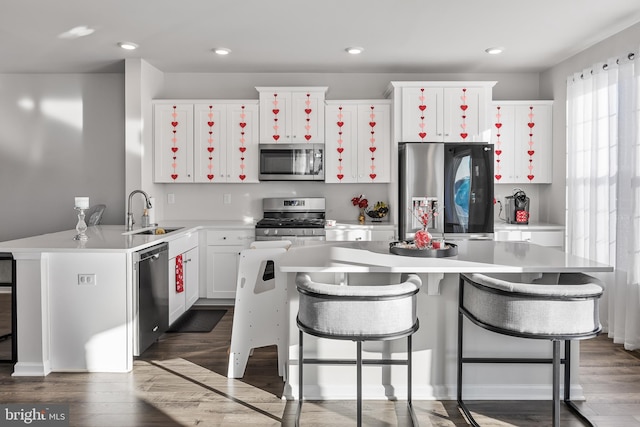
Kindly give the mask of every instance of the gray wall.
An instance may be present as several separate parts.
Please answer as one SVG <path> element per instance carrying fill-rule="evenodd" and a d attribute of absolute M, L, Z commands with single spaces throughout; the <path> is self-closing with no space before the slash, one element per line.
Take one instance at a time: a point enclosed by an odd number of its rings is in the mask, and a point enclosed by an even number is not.
<path fill-rule="evenodd" d="M 92 204 L 107 204 L 103 224 L 123 224 L 124 198 L 124 74 L 5 74 L 0 76 L 0 241 L 74 228 L 77 220 L 74 208 L 74 196 L 89 196 Z"/>

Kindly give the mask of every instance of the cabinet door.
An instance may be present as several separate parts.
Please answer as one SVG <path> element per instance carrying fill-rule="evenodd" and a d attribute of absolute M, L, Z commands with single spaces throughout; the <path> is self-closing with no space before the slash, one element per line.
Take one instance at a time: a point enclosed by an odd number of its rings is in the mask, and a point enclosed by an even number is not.
<path fill-rule="evenodd" d="M 324 92 L 317 92 L 310 91 L 306 92 L 293 92 L 291 95 L 290 130 L 288 136 L 293 143 L 302 143 L 306 142 L 313 143 L 320 143 L 324 142 Z"/>
<path fill-rule="evenodd" d="M 199 251 L 198 246 L 186 252 L 183 256 L 184 268 L 184 274 L 185 290 L 184 294 L 185 302 L 185 311 L 189 309 L 199 298 Z"/>
<path fill-rule="evenodd" d="M 501 103 L 492 105 L 491 113 L 489 117 L 491 125 L 491 141 L 494 145 L 494 183 L 515 183 L 515 163 L 514 165 L 516 143 L 515 138 L 515 106 Z"/>
<path fill-rule="evenodd" d="M 163 183 L 178 182 L 193 182 L 193 162 L 193 104 L 155 104 L 154 109 L 154 181 Z"/>
<path fill-rule="evenodd" d="M 325 112 L 326 123 L 325 162 L 325 182 L 330 183 L 350 183 L 357 182 L 358 176 L 358 127 L 357 123 L 358 117 L 358 109 L 357 105 L 348 105 L 337 104 L 333 105 L 327 105 Z"/>
<path fill-rule="evenodd" d="M 327 229 L 325 237 L 327 241 L 371 241 L 371 230 L 367 229 L 357 229 L 341 228 L 339 229 Z"/>
<path fill-rule="evenodd" d="M 261 143 L 269 143 L 290 142 L 290 115 L 291 93 L 287 92 L 267 91 L 262 91 L 259 98 L 260 112 L 260 131 L 259 135 Z"/>
<path fill-rule="evenodd" d="M 244 183 L 255 183 L 259 182 L 258 176 L 259 172 L 258 155 L 258 104 L 230 104 L 227 108 L 227 115 L 228 119 L 227 126 L 227 174 L 226 178 L 227 182 Z"/>
<path fill-rule="evenodd" d="M 533 103 L 529 105 L 517 106 L 515 110 L 515 157 L 514 161 L 515 173 L 515 182 L 522 183 L 551 183 L 552 145 L 552 130 L 551 126 L 552 116 L 552 105 L 541 105 Z"/>
<path fill-rule="evenodd" d="M 235 299 L 237 276 L 237 268 L 240 251 L 245 247 L 240 245 L 234 246 L 229 245 L 223 246 L 210 246 L 207 246 L 207 298 L 214 298 Z"/>
<path fill-rule="evenodd" d="M 443 113 L 444 121 L 444 142 L 477 142 L 482 141 L 483 133 L 485 130 L 485 116 L 486 112 L 485 101 L 485 88 L 470 88 L 463 87 L 459 88 L 444 88 L 444 109 Z"/>
<path fill-rule="evenodd" d="M 358 182 L 379 183 L 390 182 L 390 152 L 391 138 L 390 134 L 391 112 L 391 106 L 388 104 L 371 104 L 358 105 Z"/>
<path fill-rule="evenodd" d="M 226 171 L 227 165 L 226 157 L 227 141 L 227 108 L 225 104 L 219 104 L 212 102 L 205 104 L 196 104 L 194 108 L 195 112 L 194 163 L 194 168 L 195 182 L 223 182 L 227 181 L 227 175 Z"/>
<path fill-rule="evenodd" d="M 443 141 L 443 120 L 442 113 L 444 92 L 442 88 L 426 87 L 402 88 L 402 142 L 439 142 Z"/>

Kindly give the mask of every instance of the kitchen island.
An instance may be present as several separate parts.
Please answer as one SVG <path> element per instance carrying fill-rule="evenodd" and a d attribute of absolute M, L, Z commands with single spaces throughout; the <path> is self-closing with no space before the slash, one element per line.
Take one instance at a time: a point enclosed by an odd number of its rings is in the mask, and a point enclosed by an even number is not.
<path fill-rule="evenodd" d="M 458 255 L 446 259 L 390 255 L 388 242 L 311 243 L 290 249 L 280 262 L 281 280 L 285 280 L 288 288 L 289 332 L 289 357 L 284 395 L 290 399 L 298 398 L 298 330 L 296 324 L 298 297 L 294 279 L 298 272 L 309 273 L 314 281 L 347 285 L 399 283 L 402 273 L 419 273 L 424 285 L 419 293 L 417 307 L 420 326 L 413 339 L 413 398 L 418 399 L 456 399 L 458 273 L 520 273 L 534 278 L 542 274 L 567 273 L 591 273 L 612 271 L 611 267 L 567 254 L 561 251 L 525 242 L 503 242 L 462 240 L 453 242 L 458 245 Z M 545 400 L 551 398 L 551 365 L 519 365 L 476 365 L 465 371 L 465 395 L 469 399 Z M 551 357 L 550 341 L 524 339 L 495 334 L 480 328 L 465 319 L 465 355 L 478 356 Z M 351 366 L 305 366 L 305 399 L 355 399 L 355 368 Z M 376 367 L 371 366 L 363 368 L 363 395 L 365 399 L 383 399 L 406 398 L 406 368 L 396 366 Z M 308 357 L 329 358 L 355 358 L 355 343 L 331 340 L 309 336 L 304 338 Z M 363 358 L 406 358 L 405 340 L 363 343 Z M 583 396 L 577 371 L 579 364 L 579 351 L 572 351 L 573 378 L 572 395 L 577 400 Z"/>
<path fill-rule="evenodd" d="M 13 376 L 44 376 L 53 371 L 64 372 L 82 371 L 97 372 L 127 372 L 132 370 L 136 337 L 135 329 L 137 312 L 134 267 L 135 252 L 166 242 L 171 253 L 172 243 L 187 236 L 194 238 L 197 246 L 199 229 L 208 228 L 217 229 L 244 228 L 253 229 L 254 225 L 236 221 L 182 221 L 178 223 L 162 223 L 163 227 L 179 227 L 176 231 L 158 235 L 140 234 L 141 228 L 127 233 L 121 225 L 88 227 L 88 241 L 74 240 L 75 229 L 0 243 L 0 252 L 11 253 L 16 261 L 17 360 Z"/>

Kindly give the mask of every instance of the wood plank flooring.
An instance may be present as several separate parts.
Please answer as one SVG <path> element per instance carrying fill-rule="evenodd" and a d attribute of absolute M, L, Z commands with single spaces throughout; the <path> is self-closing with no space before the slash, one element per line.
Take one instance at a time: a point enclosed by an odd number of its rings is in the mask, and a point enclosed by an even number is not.
<path fill-rule="evenodd" d="M 277 373 L 275 346 L 256 350 L 250 360 L 243 380 L 226 379 L 227 351 L 230 341 L 233 312 L 231 308 L 211 333 L 178 333 L 166 334 L 135 361 L 133 373 L 118 374 L 54 373 L 44 378 L 12 377 L 10 364 L 0 364 L 0 403 L 64 403 L 70 405 L 70 425 L 82 427 L 143 426 L 294 426 L 295 403 L 281 400 L 283 384 Z M 628 352 L 605 336 L 582 342 L 581 375 L 587 400 L 578 403 L 599 427 L 614 427 L 640 426 L 640 356 L 635 352 Z M 468 405 L 482 426 L 550 426 L 550 402 L 486 402 L 470 401 Z M 305 402 L 302 420 L 302 426 L 355 426 L 355 401 L 350 401 Z M 410 426 L 405 402 L 364 401 L 363 425 L 377 427 Z M 414 406 L 421 426 L 467 426 L 454 401 L 415 401 Z M 567 410 L 562 411 L 562 425 L 566 427 L 583 426 Z"/>

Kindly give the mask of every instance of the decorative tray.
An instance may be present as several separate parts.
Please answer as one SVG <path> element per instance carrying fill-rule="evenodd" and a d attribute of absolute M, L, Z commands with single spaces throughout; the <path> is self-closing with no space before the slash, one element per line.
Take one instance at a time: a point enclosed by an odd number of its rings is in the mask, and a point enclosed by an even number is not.
<path fill-rule="evenodd" d="M 402 256 L 425 257 L 430 257 L 437 258 L 454 256 L 458 254 L 458 250 L 457 245 L 445 241 L 442 248 L 436 249 L 430 248 L 420 249 L 416 247 L 413 241 L 397 241 L 390 243 L 389 253 Z"/>

